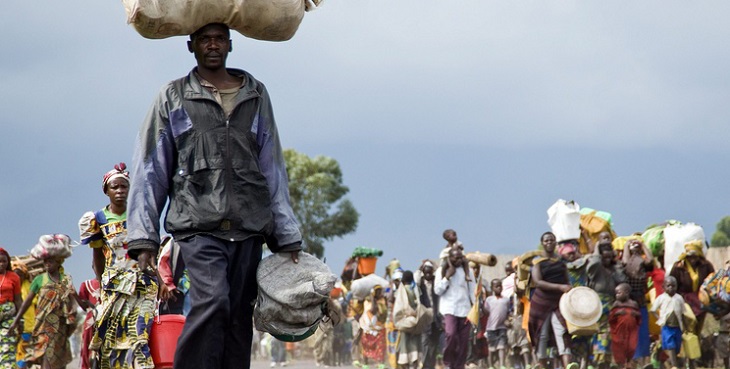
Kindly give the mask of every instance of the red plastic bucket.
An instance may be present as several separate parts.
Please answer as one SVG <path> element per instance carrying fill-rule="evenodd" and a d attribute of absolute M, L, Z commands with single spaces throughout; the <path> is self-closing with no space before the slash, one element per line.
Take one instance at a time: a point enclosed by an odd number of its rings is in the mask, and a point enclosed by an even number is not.
<path fill-rule="evenodd" d="M 150 334 L 149 346 L 152 358 L 156 368 L 161 369 L 173 368 L 174 357 L 178 339 L 185 323 L 185 316 L 173 314 L 161 315 L 154 319 Z"/>

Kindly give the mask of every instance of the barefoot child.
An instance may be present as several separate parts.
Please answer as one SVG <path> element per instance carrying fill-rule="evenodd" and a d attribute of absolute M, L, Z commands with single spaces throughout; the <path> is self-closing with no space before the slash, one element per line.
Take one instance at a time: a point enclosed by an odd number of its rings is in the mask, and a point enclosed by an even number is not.
<path fill-rule="evenodd" d="M 638 340 L 638 335 L 641 319 L 641 314 L 637 303 L 629 298 L 631 288 L 629 284 L 625 283 L 621 283 L 615 289 L 616 300 L 612 305 L 609 316 L 609 321 L 611 337 L 611 348 L 614 360 L 619 366 L 628 369 L 633 367 L 632 362 Z"/>
<path fill-rule="evenodd" d="M 678 361 L 677 356 L 680 350 L 682 342 L 682 333 L 684 330 L 684 326 L 682 318 L 684 311 L 684 300 L 681 295 L 677 294 L 677 279 L 671 276 L 665 278 L 664 287 L 664 293 L 658 296 L 651 308 L 651 312 L 657 317 L 657 325 L 661 326 L 661 336 L 662 348 L 669 357 L 671 367 L 674 369 L 678 367 Z"/>
<path fill-rule="evenodd" d="M 509 316 L 510 311 L 510 299 L 502 296 L 502 283 L 501 279 L 495 279 L 491 281 L 492 295 L 487 298 L 484 304 L 484 309 L 488 317 L 486 328 L 486 332 L 488 343 L 490 368 L 496 368 L 494 357 L 494 352 L 498 353 L 499 363 L 499 369 L 506 369 L 505 362 L 507 346 L 507 327 L 506 322 Z"/>

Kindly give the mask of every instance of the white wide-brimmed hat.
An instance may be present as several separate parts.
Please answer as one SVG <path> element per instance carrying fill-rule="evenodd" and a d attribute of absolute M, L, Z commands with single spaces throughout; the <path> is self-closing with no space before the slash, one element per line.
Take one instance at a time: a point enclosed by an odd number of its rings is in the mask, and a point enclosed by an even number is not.
<path fill-rule="evenodd" d="M 602 314 L 602 304 L 599 295 L 591 288 L 581 286 L 573 288 L 562 296 L 559 303 L 559 309 L 566 321 L 577 327 L 587 327 L 598 322 Z"/>

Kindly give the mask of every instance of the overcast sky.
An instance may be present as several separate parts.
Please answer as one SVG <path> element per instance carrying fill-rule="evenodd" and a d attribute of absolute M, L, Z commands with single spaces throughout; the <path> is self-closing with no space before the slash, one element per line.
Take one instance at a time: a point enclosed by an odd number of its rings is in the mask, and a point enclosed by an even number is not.
<path fill-rule="evenodd" d="M 559 198 L 572 199 L 584 206 L 612 212 L 618 234 L 627 234 L 668 219 L 699 223 L 710 238 L 719 219 L 730 214 L 728 191 L 730 64 L 729 2 L 643 1 L 538 1 L 326 0 L 317 11 L 307 13 L 294 39 L 281 43 L 252 40 L 235 33 L 228 66 L 244 68 L 268 86 L 284 146 L 312 155 L 329 155 L 340 162 L 351 200 L 361 215 L 357 232 L 325 245 L 328 262 L 337 275 L 355 246 L 382 248 L 385 260 L 398 257 L 406 268 L 414 269 L 422 258 L 436 257 L 443 244 L 441 231 L 454 227 L 469 251 L 520 253 L 533 247 L 547 227 L 546 209 Z M 101 191 L 101 178 L 116 162 L 131 162 L 134 138 L 151 102 L 163 84 L 188 73 L 195 64 L 182 36 L 161 40 L 144 39 L 128 24 L 121 1 L 68 0 L 63 2 L 5 1 L 0 17 L 2 133 L 0 141 L 0 244 L 14 254 L 25 254 L 44 233 L 66 233 L 78 240 L 77 220 L 86 211 L 102 208 L 108 201 Z M 91 251 L 80 246 L 66 264 L 76 283 L 91 277 Z"/>

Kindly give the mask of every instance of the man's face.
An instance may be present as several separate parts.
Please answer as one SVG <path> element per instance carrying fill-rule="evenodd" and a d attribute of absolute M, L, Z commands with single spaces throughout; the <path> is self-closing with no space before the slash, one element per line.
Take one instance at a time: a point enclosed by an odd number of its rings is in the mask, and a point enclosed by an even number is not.
<path fill-rule="evenodd" d="M 433 274 L 434 270 L 432 266 L 425 266 L 423 269 L 423 277 L 425 280 L 432 281 L 434 280 L 434 276 Z"/>
<path fill-rule="evenodd" d="M 449 253 L 449 259 L 451 263 L 454 267 L 459 267 L 462 265 L 463 261 L 463 255 L 462 251 L 458 248 L 453 248 Z"/>
<path fill-rule="evenodd" d="M 231 42 L 228 29 L 221 25 L 213 24 L 204 27 L 198 31 L 191 41 L 188 41 L 188 48 L 190 52 L 194 53 L 199 68 L 211 70 L 217 70 L 225 67 L 227 56 L 231 49 Z"/>
<path fill-rule="evenodd" d="M 506 263 L 505 266 L 505 272 L 508 276 L 515 272 L 513 267 L 512 264 L 513 263 Z"/>

